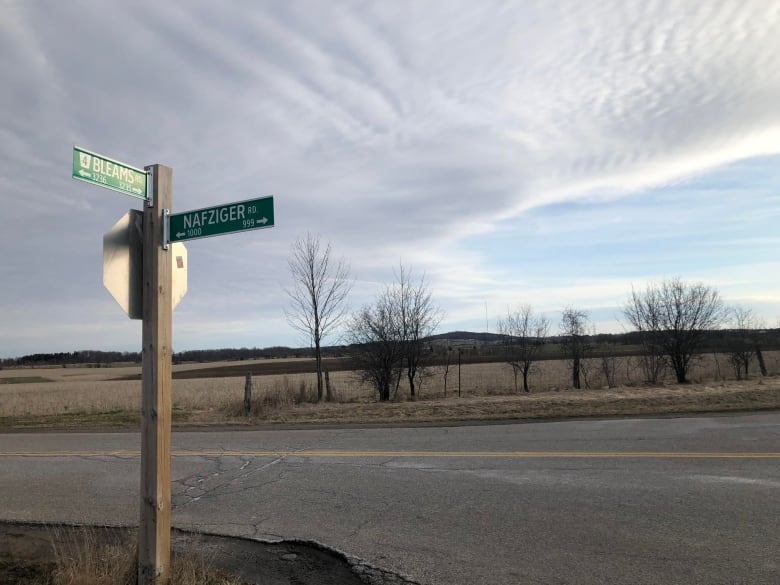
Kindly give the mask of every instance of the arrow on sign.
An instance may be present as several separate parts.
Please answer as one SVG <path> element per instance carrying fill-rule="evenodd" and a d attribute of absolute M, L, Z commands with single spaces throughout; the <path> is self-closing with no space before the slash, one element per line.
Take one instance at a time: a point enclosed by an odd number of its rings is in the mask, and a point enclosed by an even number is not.
<path fill-rule="evenodd" d="M 141 188 L 131 188 L 132 192 L 139 194 L 143 193 L 142 192 Z"/>
<path fill-rule="evenodd" d="M 257 224 L 258 223 L 265 225 L 268 221 L 269 220 L 265 217 L 261 218 L 263 219 L 257 220 Z"/>
<path fill-rule="evenodd" d="M 177 238 L 181 238 L 187 234 L 184 232 L 177 232 L 176 235 Z"/>
<path fill-rule="evenodd" d="M 91 177 L 91 173 L 87 172 L 83 170 L 79 170 L 79 175 L 81 175 L 83 177 Z"/>

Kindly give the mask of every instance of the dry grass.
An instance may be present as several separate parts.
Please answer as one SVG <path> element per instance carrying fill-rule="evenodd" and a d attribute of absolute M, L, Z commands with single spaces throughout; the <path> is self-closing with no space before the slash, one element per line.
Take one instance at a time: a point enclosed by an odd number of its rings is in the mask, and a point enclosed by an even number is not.
<path fill-rule="evenodd" d="M 55 560 L 53 568 L 46 571 L 34 585 L 135 585 L 137 581 L 136 549 L 131 540 L 118 536 L 106 538 L 105 531 L 99 533 L 93 529 L 74 529 L 60 529 L 52 538 Z M 243 585 L 242 581 L 219 573 L 210 568 L 202 558 L 195 554 L 172 555 L 169 585 Z"/>
<path fill-rule="evenodd" d="M 199 424 L 250 423 L 259 421 L 304 422 L 398 422 L 410 420 L 448 420 L 630 414 L 679 411 L 683 412 L 761 408 L 780 408 L 776 378 L 754 378 L 747 382 L 724 381 L 730 374 L 725 356 L 704 355 L 691 371 L 692 385 L 678 386 L 667 377 L 659 387 L 645 387 L 636 358 L 615 358 L 613 365 L 615 389 L 610 389 L 598 359 L 589 361 L 587 379 L 591 390 L 571 391 L 566 361 L 540 361 L 530 379 L 531 395 L 515 396 L 512 369 L 504 363 L 465 364 L 460 371 L 460 395 L 458 399 L 458 364 L 450 365 L 445 396 L 444 367 L 431 368 L 421 385 L 416 402 L 407 402 L 407 387 L 402 383 L 391 404 L 376 404 L 376 394 L 352 372 L 335 372 L 330 375 L 337 404 L 314 405 L 316 382 L 314 374 L 254 376 L 252 416 L 243 417 L 244 377 L 173 380 L 174 422 L 194 422 Z M 111 379 L 140 371 L 137 366 L 114 368 L 54 368 L 0 371 L 0 379 L 14 379 L 14 384 L 0 384 L 0 427 L 39 426 L 125 426 L 138 424 L 140 407 L 140 382 Z M 770 373 L 776 376 L 780 368 L 780 352 L 767 352 L 765 357 Z M 214 368 L 217 364 L 194 364 L 175 366 L 176 370 Z M 30 378 L 42 377 L 52 381 L 19 383 L 28 373 Z"/>
<path fill-rule="evenodd" d="M 49 580 L 54 585 L 135 585 L 137 574 L 132 547 L 127 542 L 103 541 L 94 530 L 77 531 L 73 529 L 58 529 L 52 538 L 55 560 L 54 568 Z"/>
<path fill-rule="evenodd" d="M 728 382 L 662 387 L 625 387 L 606 390 L 591 390 L 548 392 L 527 395 L 471 396 L 428 399 L 419 401 L 399 401 L 382 404 L 375 402 L 331 404 L 302 404 L 256 415 L 257 419 L 277 423 L 311 423 L 364 424 L 381 423 L 400 424 L 412 422 L 440 422 L 470 420 L 544 419 L 577 417 L 742 411 L 751 410 L 780 409 L 780 379 L 776 377 L 759 382 Z"/>

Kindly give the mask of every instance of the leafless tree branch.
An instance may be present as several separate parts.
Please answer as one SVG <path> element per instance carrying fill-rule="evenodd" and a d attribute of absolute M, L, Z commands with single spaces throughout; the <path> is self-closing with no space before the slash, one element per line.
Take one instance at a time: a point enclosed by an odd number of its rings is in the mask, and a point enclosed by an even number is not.
<path fill-rule="evenodd" d="M 348 308 L 346 302 L 352 287 L 349 264 L 342 258 L 334 261 L 330 243 L 322 247 L 320 237 L 308 233 L 305 237 L 298 238 L 293 243 L 288 265 L 291 273 L 293 284 L 286 292 L 290 300 L 290 306 L 285 312 L 288 322 L 292 327 L 306 336 L 314 347 L 317 373 L 317 389 L 318 401 L 323 399 L 323 383 L 321 343 L 323 339 L 334 331 L 344 319 Z"/>

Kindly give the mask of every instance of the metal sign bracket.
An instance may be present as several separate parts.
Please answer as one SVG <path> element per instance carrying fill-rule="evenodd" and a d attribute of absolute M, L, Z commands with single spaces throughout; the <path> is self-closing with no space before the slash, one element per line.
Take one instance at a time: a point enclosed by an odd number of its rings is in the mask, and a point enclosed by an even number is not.
<path fill-rule="evenodd" d="M 154 166 L 145 167 L 147 174 L 146 178 L 147 180 L 147 201 L 148 207 L 153 208 L 155 203 L 154 194 Z"/>
<path fill-rule="evenodd" d="M 163 212 L 163 249 L 168 251 L 170 242 L 170 209 L 164 209 Z"/>

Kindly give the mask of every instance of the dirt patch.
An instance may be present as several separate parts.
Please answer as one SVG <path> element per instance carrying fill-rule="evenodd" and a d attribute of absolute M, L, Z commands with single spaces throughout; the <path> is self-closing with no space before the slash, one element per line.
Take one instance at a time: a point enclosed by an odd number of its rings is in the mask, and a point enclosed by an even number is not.
<path fill-rule="evenodd" d="M 198 368 L 193 368 L 183 365 L 172 372 L 172 378 L 178 380 L 208 378 L 240 377 L 250 373 L 254 376 L 307 374 L 316 372 L 316 362 L 312 359 L 242 361 L 228 364 L 218 363 L 212 365 L 198 364 Z M 324 367 L 331 373 L 355 370 L 355 361 L 349 357 L 325 358 Z M 464 354 L 461 358 L 462 365 L 503 363 L 500 358 L 492 355 L 482 355 Z M 141 373 L 132 373 L 108 379 L 113 381 L 130 380 L 141 380 Z M 445 362 L 445 358 L 437 356 L 429 362 L 429 366 L 442 366 Z M 451 358 L 449 364 L 454 368 L 457 362 L 457 358 Z"/>
<path fill-rule="evenodd" d="M 172 529 L 172 554 L 189 556 L 224 574 L 237 578 L 248 584 L 267 585 L 420 585 L 414 580 L 376 567 L 317 543 L 302 541 L 268 542 Z M 80 526 L 6 522 L 0 522 L 0 582 L 28 585 L 48 583 L 60 552 L 96 544 L 135 547 L 135 529 L 122 527 Z"/>
<path fill-rule="evenodd" d="M 18 376 L 16 377 L 0 377 L 0 384 L 18 384 L 41 383 L 48 383 L 53 381 L 53 380 L 39 376 Z"/>

